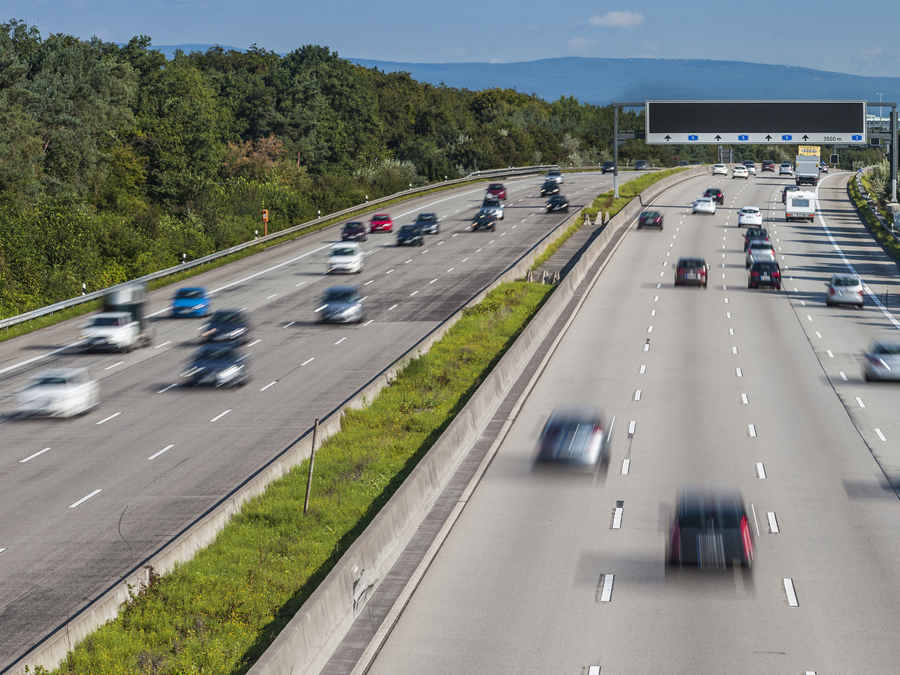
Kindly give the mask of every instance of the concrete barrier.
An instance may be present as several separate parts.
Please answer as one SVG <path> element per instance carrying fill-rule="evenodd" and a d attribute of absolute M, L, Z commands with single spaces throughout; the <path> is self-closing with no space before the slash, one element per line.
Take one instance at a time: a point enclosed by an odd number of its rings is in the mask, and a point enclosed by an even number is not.
<path fill-rule="evenodd" d="M 578 286 L 615 233 L 627 225 L 643 208 L 643 204 L 680 182 L 709 172 L 709 167 L 698 167 L 669 177 L 651 186 L 609 221 L 604 231 L 598 236 L 464 407 L 402 485 L 345 554 L 250 671 L 247 675 L 293 675 L 318 673 L 326 663 L 363 609 L 368 598 L 393 565 L 523 369 L 573 296 Z M 523 277 L 541 251 L 533 251 L 497 279 L 497 284 Z M 568 226 L 568 219 L 554 231 Z"/>

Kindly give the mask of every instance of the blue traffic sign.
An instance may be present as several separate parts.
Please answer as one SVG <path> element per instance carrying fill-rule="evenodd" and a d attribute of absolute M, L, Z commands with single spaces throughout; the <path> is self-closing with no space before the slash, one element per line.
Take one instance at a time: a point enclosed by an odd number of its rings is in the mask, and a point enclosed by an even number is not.
<path fill-rule="evenodd" d="M 749 135 L 739 135 L 738 138 L 739 141 L 748 141 L 749 139 Z"/>
<path fill-rule="evenodd" d="M 791 141 L 792 139 L 792 135 L 788 135 L 782 135 L 782 140 L 785 141 Z"/>
<path fill-rule="evenodd" d="M 861 141 L 863 140 L 863 136 L 858 134 L 856 135 L 852 135 L 852 140 L 855 141 Z"/>
<path fill-rule="evenodd" d="M 688 141 L 696 141 L 700 138 L 699 137 L 698 135 L 688 135 Z"/>

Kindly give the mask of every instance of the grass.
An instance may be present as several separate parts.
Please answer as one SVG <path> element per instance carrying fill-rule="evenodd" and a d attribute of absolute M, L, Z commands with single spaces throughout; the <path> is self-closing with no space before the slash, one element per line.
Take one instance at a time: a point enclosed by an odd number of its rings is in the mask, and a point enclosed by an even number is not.
<path fill-rule="evenodd" d="M 565 230 L 555 241 L 551 243 L 543 253 L 535 259 L 531 269 L 535 270 L 542 266 L 559 248 L 563 244 L 583 226 L 585 213 L 595 220 L 600 212 L 607 212 L 610 219 L 620 212 L 625 206 L 641 192 L 654 183 L 676 173 L 682 172 L 685 168 L 676 168 L 649 173 L 627 182 L 620 186 L 619 191 L 620 197 L 616 199 L 612 190 L 598 196 L 589 207 L 585 207 L 574 223 Z"/>
<path fill-rule="evenodd" d="M 848 184 L 848 193 L 852 202 L 854 203 L 868 230 L 896 260 L 900 260 L 900 245 L 875 216 L 869 208 L 867 200 L 863 198 L 857 186 L 855 178 L 851 178 Z M 864 176 L 863 182 L 867 190 L 871 189 L 869 185 L 865 185 L 866 181 Z"/>
<path fill-rule="evenodd" d="M 302 516 L 308 467 L 307 461 L 270 485 L 263 495 L 247 503 L 209 546 L 165 576 L 151 575 L 148 586 L 132 590 L 132 599 L 120 610 L 119 615 L 79 643 L 56 672 L 100 675 L 144 673 L 171 675 L 189 673 L 244 674 L 256 661 L 399 486 L 448 425 L 553 290 L 553 286 L 516 282 L 499 286 L 480 303 L 464 311 L 463 317 L 424 355 L 410 363 L 366 408 L 347 412 L 340 432 L 325 441 L 317 452 L 309 515 Z"/>

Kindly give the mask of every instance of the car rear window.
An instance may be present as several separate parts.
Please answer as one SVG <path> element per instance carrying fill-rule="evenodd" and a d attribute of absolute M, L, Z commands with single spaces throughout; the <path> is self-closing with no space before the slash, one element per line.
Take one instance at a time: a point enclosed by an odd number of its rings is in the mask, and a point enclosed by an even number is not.
<path fill-rule="evenodd" d="M 176 298 L 187 299 L 197 299 L 203 297 L 203 291 L 199 289 L 182 289 L 176 292 Z"/>
<path fill-rule="evenodd" d="M 832 284 L 836 287 L 853 287 L 859 285 L 859 279 L 851 277 L 836 277 L 832 279 Z"/>
<path fill-rule="evenodd" d="M 351 256 L 356 255 L 356 249 L 349 247 L 337 247 L 331 249 L 331 256 L 335 256 L 339 257 L 346 256 Z"/>
<path fill-rule="evenodd" d="M 239 311 L 231 310 L 217 311 L 212 318 L 211 323 L 222 323 L 231 324 L 240 323 L 243 321 L 243 317 Z"/>
<path fill-rule="evenodd" d="M 704 266 L 704 262 L 699 259 L 681 259 L 678 264 L 679 267 L 690 268 L 700 268 Z"/>
<path fill-rule="evenodd" d="M 900 344 L 879 344 L 874 351 L 878 354 L 896 355 L 900 355 Z"/>
<path fill-rule="evenodd" d="M 760 271 L 773 272 L 779 270 L 779 265 L 775 262 L 762 262 L 754 264 L 752 270 L 756 271 Z"/>

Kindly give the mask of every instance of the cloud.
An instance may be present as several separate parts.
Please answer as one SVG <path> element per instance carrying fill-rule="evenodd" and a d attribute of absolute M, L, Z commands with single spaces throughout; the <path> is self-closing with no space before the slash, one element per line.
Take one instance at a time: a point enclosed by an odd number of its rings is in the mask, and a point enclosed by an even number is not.
<path fill-rule="evenodd" d="M 595 49 L 599 44 L 596 40 L 589 38 L 578 36 L 572 38 L 567 42 L 568 49 L 568 53 L 573 54 L 584 55 L 593 53 Z"/>
<path fill-rule="evenodd" d="M 633 28 L 641 24 L 644 20 L 643 15 L 639 12 L 634 12 L 612 11 L 602 16 L 598 15 L 588 18 L 588 24 L 593 27 L 618 28 Z"/>

